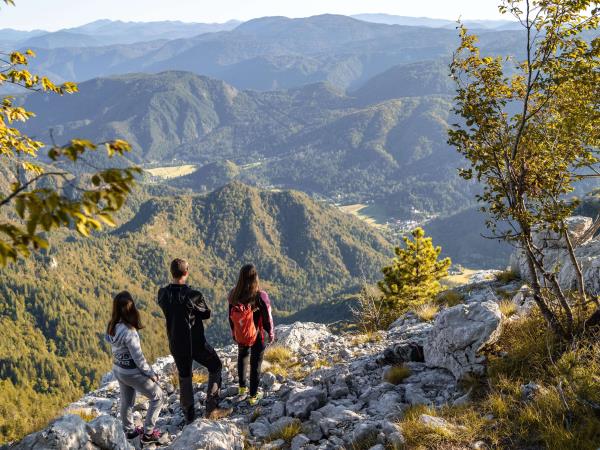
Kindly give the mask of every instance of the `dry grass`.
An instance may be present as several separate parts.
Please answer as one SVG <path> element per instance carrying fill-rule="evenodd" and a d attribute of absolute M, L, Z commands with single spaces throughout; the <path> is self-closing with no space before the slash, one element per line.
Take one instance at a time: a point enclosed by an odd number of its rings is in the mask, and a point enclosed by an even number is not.
<path fill-rule="evenodd" d="M 327 359 L 323 358 L 316 360 L 313 366 L 314 369 L 327 368 L 332 366 L 332 365 Z"/>
<path fill-rule="evenodd" d="M 78 416 L 86 422 L 90 422 L 96 418 L 98 416 L 94 412 L 88 409 L 75 409 L 67 411 L 70 414 L 76 415 Z"/>
<path fill-rule="evenodd" d="M 507 324 L 494 354 L 489 356 L 488 373 L 485 390 L 476 396 L 471 404 L 459 407 L 448 407 L 437 410 L 409 410 L 400 423 L 409 448 L 445 448 L 466 446 L 474 440 L 484 440 L 490 448 L 543 448 L 553 450 L 596 450 L 600 441 L 600 416 L 593 405 L 600 405 L 600 343 L 598 335 L 582 337 L 571 343 L 560 342 L 549 333 L 543 320 L 537 314 Z M 440 416 L 456 426 L 449 431 L 431 430 L 418 420 L 418 415 L 424 413 Z M 522 398 L 521 386 L 531 381 L 542 387 L 532 399 Z"/>
<path fill-rule="evenodd" d="M 303 379 L 306 375 L 306 370 L 300 363 L 289 348 L 279 345 L 272 345 L 265 350 L 264 359 L 268 364 L 268 370 L 275 375 L 281 376 L 285 378 L 297 379 Z"/>
<path fill-rule="evenodd" d="M 504 283 L 508 283 L 515 280 L 519 279 L 519 276 L 514 271 L 510 270 L 507 270 L 496 274 L 496 280 Z"/>
<path fill-rule="evenodd" d="M 300 420 L 294 419 L 293 421 L 286 425 L 274 431 L 267 437 L 266 441 L 269 442 L 275 441 L 280 439 L 284 440 L 288 444 L 290 444 L 294 437 L 298 435 L 302 430 L 302 424 Z"/>
<path fill-rule="evenodd" d="M 386 370 L 384 378 L 386 382 L 396 385 L 400 384 L 400 383 L 411 375 L 410 369 L 402 365 L 395 365 Z"/>
<path fill-rule="evenodd" d="M 499 302 L 499 307 L 502 314 L 506 317 L 510 317 L 515 314 L 516 314 L 517 310 L 517 306 L 513 301 L 508 299 L 504 299 Z"/>
<path fill-rule="evenodd" d="M 440 306 L 451 307 L 455 306 L 464 302 L 464 295 L 454 290 L 446 290 L 439 294 L 435 302 Z"/>
<path fill-rule="evenodd" d="M 432 304 L 426 304 L 419 307 L 414 311 L 417 316 L 422 320 L 428 322 L 432 321 L 435 317 L 439 311 L 439 306 Z"/>
<path fill-rule="evenodd" d="M 208 373 L 207 373 L 203 371 L 194 371 L 192 375 L 192 382 L 195 384 L 202 384 L 207 382 L 208 380 Z"/>
<path fill-rule="evenodd" d="M 383 339 L 379 332 L 368 332 L 370 333 L 365 333 L 353 336 L 351 340 L 351 345 L 356 346 L 369 343 L 374 343 L 379 342 Z"/>
<path fill-rule="evenodd" d="M 486 427 L 486 419 L 471 413 L 467 413 L 465 409 L 455 408 L 452 415 L 450 409 L 435 410 L 421 405 L 411 407 L 406 411 L 400 425 L 403 435 L 406 440 L 406 448 L 413 449 L 432 449 L 469 448 L 471 443 L 478 439 L 478 434 Z M 441 427 L 425 424 L 420 418 L 422 414 L 445 418 L 449 423 L 448 427 Z"/>
<path fill-rule="evenodd" d="M 264 355 L 264 360 L 265 360 L 272 364 L 289 364 L 293 360 L 294 356 L 292 351 L 288 348 L 284 346 L 280 345 L 271 345 L 265 350 Z"/>

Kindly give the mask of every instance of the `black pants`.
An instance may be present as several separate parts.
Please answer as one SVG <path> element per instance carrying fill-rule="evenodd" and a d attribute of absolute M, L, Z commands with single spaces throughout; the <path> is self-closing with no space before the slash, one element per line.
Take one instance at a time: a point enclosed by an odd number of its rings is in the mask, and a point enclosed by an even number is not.
<path fill-rule="evenodd" d="M 193 348 L 192 355 L 173 355 L 179 374 L 180 400 L 181 406 L 187 421 L 190 422 L 194 420 L 194 401 L 192 377 L 193 361 L 194 361 L 207 368 L 209 373 L 206 404 L 206 412 L 209 413 L 217 407 L 222 380 L 221 372 L 222 370 L 222 363 L 216 351 L 207 343 Z"/>
<path fill-rule="evenodd" d="M 265 348 L 262 338 L 258 336 L 255 343 L 250 347 L 238 345 L 238 369 L 239 387 L 246 387 L 246 373 L 248 369 L 248 364 L 250 367 L 250 395 L 252 396 L 256 395 L 258 391 L 261 367 Z"/>

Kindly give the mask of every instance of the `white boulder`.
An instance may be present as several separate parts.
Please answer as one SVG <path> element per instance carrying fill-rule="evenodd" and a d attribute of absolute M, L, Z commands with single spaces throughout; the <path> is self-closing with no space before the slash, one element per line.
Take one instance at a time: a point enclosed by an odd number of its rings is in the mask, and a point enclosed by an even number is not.
<path fill-rule="evenodd" d="M 210 448 L 212 450 L 243 450 L 243 436 L 241 430 L 234 424 L 228 421 L 214 421 L 203 419 L 199 419 L 187 426 L 186 426 L 181 434 L 168 448 L 172 450 L 198 450 Z"/>
<path fill-rule="evenodd" d="M 484 347 L 496 341 L 501 333 L 502 315 L 496 302 L 487 301 L 479 303 L 461 304 L 441 311 L 436 318 L 428 339 L 425 343 L 424 348 L 425 363 L 431 367 L 440 367 L 449 370 L 457 380 L 468 374 L 483 374 L 485 358 L 478 354 Z"/>
<path fill-rule="evenodd" d="M 332 335 L 326 325 L 308 322 L 297 322 L 290 325 L 280 325 L 275 328 L 275 333 L 277 342 L 295 352 L 302 350 L 307 350 L 310 346 L 330 339 Z"/>
<path fill-rule="evenodd" d="M 29 435 L 13 448 L 13 450 L 55 450 L 59 449 L 80 450 L 91 450 L 93 447 L 89 440 L 85 422 L 78 415 L 66 415 L 61 417 L 54 422 L 47 428 L 39 432 Z"/>

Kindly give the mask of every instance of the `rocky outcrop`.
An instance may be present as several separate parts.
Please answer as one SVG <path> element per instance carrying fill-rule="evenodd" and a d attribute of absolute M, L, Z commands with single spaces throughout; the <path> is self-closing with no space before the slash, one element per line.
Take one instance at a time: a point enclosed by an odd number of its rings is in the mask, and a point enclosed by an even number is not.
<path fill-rule="evenodd" d="M 590 217 L 576 216 L 567 219 L 567 223 L 570 238 L 574 244 L 578 244 L 575 248 L 575 255 L 581 267 L 586 288 L 590 293 L 600 294 L 600 239 L 587 236 L 593 222 Z M 577 290 L 575 270 L 571 263 L 564 238 L 551 231 L 545 231 L 534 234 L 534 244 L 543 250 L 547 270 L 557 270 L 559 283 L 565 289 Z M 510 264 L 511 270 L 527 281 L 531 279 L 524 251 L 518 249 L 511 255 Z"/>
<path fill-rule="evenodd" d="M 78 415 L 65 415 L 54 422 L 46 429 L 30 435 L 23 439 L 20 443 L 13 447 L 13 450 L 54 450 L 61 449 L 84 450 L 91 450 L 95 448 L 91 442 L 86 428 L 86 424 Z"/>
<path fill-rule="evenodd" d="M 278 344 L 287 346 L 294 353 L 290 364 L 302 370 L 302 377 L 296 373 L 285 376 L 278 371 L 266 369 L 261 381 L 265 396 L 258 409 L 250 406 L 246 398 L 237 396 L 236 346 L 217 349 L 223 360 L 222 405 L 234 407 L 234 415 L 218 422 L 200 419 L 185 427 L 177 391 L 171 382 L 175 369 L 172 357 L 160 358 L 153 366 L 167 395 L 167 403 L 161 412 L 157 427 L 166 432 L 168 449 L 242 449 L 245 439 L 250 446 L 267 449 L 282 448 L 324 450 L 357 447 L 368 441 L 374 448 L 399 447 L 405 442 L 402 433 L 395 424 L 410 405 L 424 404 L 435 407 L 467 402 L 470 395 L 461 388 L 459 379 L 467 373 L 481 373 L 484 361 L 480 350 L 495 339 L 500 332 L 501 316 L 496 303 L 497 281 L 489 281 L 465 288 L 462 293 L 465 303 L 441 311 L 433 323 L 425 322 L 414 314 L 406 314 L 393 323 L 389 330 L 380 332 L 377 339 L 364 342 L 349 335 L 333 335 L 325 325 L 302 323 L 277 327 Z M 136 441 L 126 442 L 117 419 L 119 398 L 118 383 L 108 374 L 101 388 L 88 394 L 67 409 L 99 416 L 87 424 L 76 415 L 65 415 L 47 429 L 27 437 L 16 448 L 22 450 L 60 448 L 87 449 L 127 449 L 140 444 Z M 133 418 L 140 424 L 147 404 L 142 400 L 136 407 Z M 388 376 L 399 363 L 410 371 L 398 379 Z M 196 384 L 194 388 L 198 406 L 205 399 L 204 384 Z M 279 438 L 284 430 L 298 430 L 298 434 L 287 442 Z M 516 291 L 520 285 L 516 282 L 506 288 Z M 200 406 L 197 413 L 199 418 L 204 412 Z"/>
<path fill-rule="evenodd" d="M 501 331 L 502 316 L 497 303 L 490 301 L 459 305 L 446 309 L 439 313 L 435 320 L 434 325 L 424 346 L 425 361 L 428 366 L 447 368 L 457 380 L 469 374 L 481 375 L 484 370 L 484 357 L 480 355 L 481 350 L 498 339 Z"/>

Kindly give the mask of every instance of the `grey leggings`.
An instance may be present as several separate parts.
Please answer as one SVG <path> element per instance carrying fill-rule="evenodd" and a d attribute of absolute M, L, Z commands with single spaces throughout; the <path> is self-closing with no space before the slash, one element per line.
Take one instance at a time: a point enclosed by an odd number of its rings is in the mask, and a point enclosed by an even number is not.
<path fill-rule="evenodd" d="M 123 427 L 126 431 L 130 431 L 134 429 L 132 417 L 132 413 L 137 391 L 149 399 L 149 406 L 144 424 L 144 431 L 148 433 L 152 432 L 161 410 L 163 402 L 163 392 L 157 383 L 153 381 L 148 377 L 140 373 L 136 374 L 123 374 L 116 371 L 112 371 L 118 381 L 120 389 L 120 411 Z"/>

